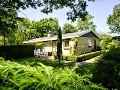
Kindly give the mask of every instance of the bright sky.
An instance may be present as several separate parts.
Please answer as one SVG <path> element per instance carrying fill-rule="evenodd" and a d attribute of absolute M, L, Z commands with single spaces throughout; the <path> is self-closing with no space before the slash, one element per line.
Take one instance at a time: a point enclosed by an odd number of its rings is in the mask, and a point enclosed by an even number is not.
<path fill-rule="evenodd" d="M 89 13 L 90 14 L 93 16 L 94 16 L 93 23 L 94 21 L 94 23 L 97 27 L 97 31 L 100 32 L 108 32 L 109 30 L 109 28 L 107 24 L 106 25 L 107 18 L 111 13 L 112 15 L 113 8 L 115 5 L 120 4 L 120 0 L 97 0 L 94 2 L 90 2 L 86 3 L 88 4 L 87 10 Z M 40 12 L 40 9 L 37 9 L 37 10 L 29 8 L 29 9 L 24 10 L 20 10 L 26 15 L 23 15 L 22 13 L 19 13 L 18 16 L 23 17 L 27 16 L 30 20 L 39 20 L 43 18 L 48 18 L 50 17 L 57 18 L 59 22 L 59 25 L 62 27 L 66 22 L 70 23 L 72 21 L 67 21 L 67 17 L 66 12 L 70 9 L 66 8 L 65 8 L 61 10 L 57 10 L 56 12 L 56 10 L 52 13 L 47 15 Z M 76 25 L 76 22 L 72 23 L 75 25 Z"/>

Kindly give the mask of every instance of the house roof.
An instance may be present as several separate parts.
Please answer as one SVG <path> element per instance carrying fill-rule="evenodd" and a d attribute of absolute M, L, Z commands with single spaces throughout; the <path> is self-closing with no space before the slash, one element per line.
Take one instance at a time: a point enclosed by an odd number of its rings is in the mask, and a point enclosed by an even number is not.
<path fill-rule="evenodd" d="M 71 38 L 79 37 L 88 33 L 93 32 L 91 33 L 95 34 L 95 35 L 98 39 L 99 37 L 94 31 L 90 30 L 85 30 L 87 31 L 80 31 L 72 33 L 68 33 L 62 34 L 62 39 L 66 39 Z M 22 42 L 25 43 L 35 43 L 39 42 L 48 41 L 57 40 L 58 35 L 54 35 L 56 36 L 48 37 L 42 37 L 33 39 L 26 41 Z"/>
<path fill-rule="evenodd" d="M 113 37 L 120 37 L 120 34 L 118 33 L 111 33 L 110 35 Z"/>

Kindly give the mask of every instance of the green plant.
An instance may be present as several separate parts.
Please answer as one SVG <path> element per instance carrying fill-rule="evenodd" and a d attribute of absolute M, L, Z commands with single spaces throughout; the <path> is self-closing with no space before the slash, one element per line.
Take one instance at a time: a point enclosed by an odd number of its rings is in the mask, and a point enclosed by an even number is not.
<path fill-rule="evenodd" d="M 2 57 L 0 57 L 0 61 L 4 61 L 4 58 Z"/>
<path fill-rule="evenodd" d="M 71 70 L 67 68 L 63 69 L 55 69 L 52 67 L 46 66 L 41 63 L 39 63 L 39 65 L 34 67 L 28 66 L 30 65 L 25 65 L 19 64 L 15 62 L 7 61 L 0 61 L 0 86 L 3 86 L 1 87 L 0 88 L 1 90 L 5 89 L 9 89 L 7 88 L 14 90 L 14 89 L 25 90 L 27 89 L 32 90 L 39 90 L 37 89 L 44 90 L 77 90 L 92 90 L 90 89 L 99 90 L 105 90 L 105 88 L 99 85 L 97 85 L 91 82 L 87 76 L 79 76 L 79 75 L 75 73 L 74 69 Z"/>
<path fill-rule="evenodd" d="M 34 45 L 7 45 L 5 46 L 0 46 L 0 56 L 4 57 L 6 60 L 17 59 L 28 57 L 30 57 L 34 56 L 34 52 L 33 54 L 34 49 Z"/>
<path fill-rule="evenodd" d="M 77 57 L 77 62 L 79 62 L 87 60 L 92 58 L 96 56 L 98 56 L 102 53 L 99 51 L 95 51 L 97 52 L 93 52 L 81 55 Z"/>
<path fill-rule="evenodd" d="M 96 50 L 99 51 L 101 51 L 101 47 L 99 46 L 97 46 Z"/>
<path fill-rule="evenodd" d="M 112 40 L 112 42 L 108 43 L 107 47 L 108 49 L 112 48 L 116 47 L 115 48 L 119 47 L 119 41 L 117 40 Z"/>
<path fill-rule="evenodd" d="M 59 29 L 58 33 L 57 46 L 57 55 L 59 62 L 59 66 L 60 64 L 60 62 L 62 58 L 62 34 L 60 26 Z"/>
<path fill-rule="evenodd" d="M 116 47 L 111 47 L 108 51 L 103 54 L 103 59 L 108 60 L 113 60 L 120 63 L 120 47 L 114 48 Z"/>
<path fill-rule="evenodd" d="M 119 67 L 120 65 L 115 62 L 116 61 L 109 60 L 105 60 L 101 58 L 99 61 L 99 63 L 98 61 L 92 71 L 93 76 L 92 80 L 94 83 L 101 84 L 105 87 L 109 89 L 110 90 L 114 89 L 118 89 L 119 90 L 120 86 L 120 75 L 119 77 L 120 68 Z"/>

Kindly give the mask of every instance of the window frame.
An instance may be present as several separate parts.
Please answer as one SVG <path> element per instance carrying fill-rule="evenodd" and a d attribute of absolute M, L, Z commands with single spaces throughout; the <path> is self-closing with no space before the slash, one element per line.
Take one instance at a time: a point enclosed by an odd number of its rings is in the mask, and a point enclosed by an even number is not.
<path fill-rule="evenodd" d="M 70 44 L 69 46 L 69 44 L 70 40 L 64 40 L 64 49 L 69 49 Z"/>

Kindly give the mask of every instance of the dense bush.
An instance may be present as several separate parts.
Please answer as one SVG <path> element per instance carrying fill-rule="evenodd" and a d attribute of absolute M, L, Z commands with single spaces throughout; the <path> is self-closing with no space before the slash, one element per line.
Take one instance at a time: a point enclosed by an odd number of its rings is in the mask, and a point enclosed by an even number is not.
<path fill-rule="evenodd" d="M 95 51 L 97 52 L 93 52 L 85 54 L 84 54 L 77 56 L 63 56 L 63 60 L 78 61 L 76 62 L 79 62 L 84 61 L 92 58 L 96 56 L 98 56 L 102 53 L 99 51 Z"/>
<path fill-rule="evenodd" d="M 96 56 L 98 56 L 102 53 L 99 51 L 95 52 L 93 52 L 85 54 L 78 56 L 76 61 L 79 62 L 87 60 L 92 58 Z"/>
<path fill-rule="evenodd" d="M 120 47 L 114 48 L 116 47 L 111 47 L 108 51 L 103 54 L 103 59 L 108 60 L 113 60 L 120 63 Z"/>
<path fill-rule="evenodd" d="M 12 45 L 8 46 L 0 46 L 0 56 L 1 56 L 8 60 L 9 59 L 18 59 L 28 57 L 30 57 L 34 55 L 33 50 L 34 50 L 34 46 L 32 45 Z"/>
<path fill-rule="evenodd" d="M 14 62 L 6 61 L 0 61 L 0 90 L 19 90 L 104 90 L 106 89 L 99 85 L 97 85 L 91 82 L 87 76 L 80 76 L 76 74 L 74 70 L 71 70 L 67 68 L 63 69 L 54 69 L 53 67 L 49 67 L 44 65 L 40 63 L 39 64 L 38 66 L 32 67 L 28 65 L 22 65 Z"/>
<path fill-rule="evenodd" d="M 100 83 L 107 88 L 111 89 L 109 90 L 115 89 L 119 90 L 120 88 L 120 47 L 111 47 L 108 51 L 104 52 L 102 57 L 96 65 L 96 66 L 93 71 L 93 81 L 96 83 L 100 84 Z"/>
<path fill-rule="evenodd" d="M 114 89 L 118 89 L 119 90 L 120 88 L 120 74 L 119 76 L 120 72 L 120 64 L 115 63 L 117 62 L 106 60 L 103 59 L 99 60 L 99 61 L 96 65 L 94 69 L 92 70 L 93 72 L 93 82 L 99 84 L 101 84 L 105 87 L 111 90 Z"/>

